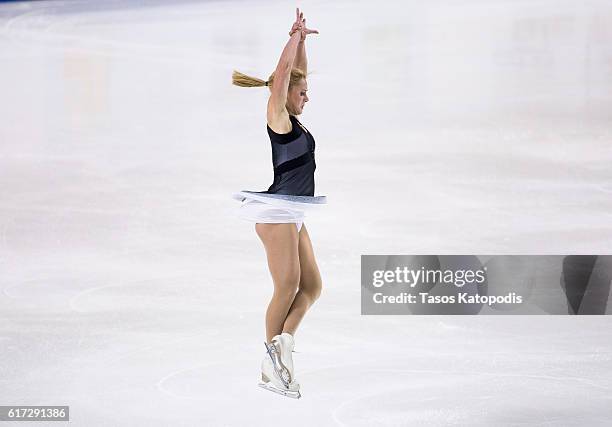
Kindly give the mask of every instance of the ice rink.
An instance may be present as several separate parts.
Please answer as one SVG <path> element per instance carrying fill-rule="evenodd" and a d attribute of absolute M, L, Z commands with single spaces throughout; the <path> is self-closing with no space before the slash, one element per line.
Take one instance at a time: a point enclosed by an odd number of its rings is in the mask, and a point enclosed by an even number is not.
<path fill-rule="evenodd" d="M 519 0 L 343 1 L 223 1 L 141 1 L 1 3 L 0 11 L 0 405 L 69 405 L 72 426 L 608 426 L 612 424 L 612 319 L 607 316 L 361 316 L 360 311 L 360 254 L 612 254 L 612 1 Z M 243 89 L 230 85 L 232 69 L 265 78 L 274 70 L 298 6 L 304 10 L 308 25 L 321 33 L 307 38 L 310 100 L 301 119 L 317 140 L 317 193 L 328 196 L 329 205 L 306 219 L 323 279 L 324 292 L 298 330 L 294 358 L 303 398 L 291 400 L 257 388 L 264 336 L 263 314 L 272 291 L 264 250 L 251 224 L 235 218 L 235 190 L 266 190 L 272 181 L 270 144 L 265 127 L 266 88 Z"/>

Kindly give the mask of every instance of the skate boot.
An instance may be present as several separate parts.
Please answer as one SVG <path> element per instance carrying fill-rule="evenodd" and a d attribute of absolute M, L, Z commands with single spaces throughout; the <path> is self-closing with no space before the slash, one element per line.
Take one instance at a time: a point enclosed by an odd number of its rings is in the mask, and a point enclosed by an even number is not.
<path fill-rule="evenodd" d="M 266 374 L 264 379 L 266 368 L 270 367 L 265 360 L 262 366 L 262 382 L 266 384 L 271 384 L 276 386 L 276 388 L 285 391 L 297 392 L 297 396 L 289 396 L 299 398 L 299 383 L 295 380 L 292 357 L 292 353 L 294 346 L 294 340 L 292 335 L 288 333 L 283 333 L 280 335 L 275 336 L 270 344 L 264 343 L 266 348 L 274 375 Z M 280 379 L 280 385 L 278 382 Z"/>
<path fill-rule="evenodd" d="M 272 360 L 269 355 L 266 355 L 262 363 L 261 381 L 259 382 L 259 386 L 265 389 L 282 395 L 288 397 L 298 399 L 301 397 L 299 384 L 296 380 L 286 386 L 277 373 Z"/>
<path fill-rule="evenodd" d="M 282 333 L 282 334 L 274 336 L 270 345 L 266 345 L 268 352 L 273 360 L 275 366 L 279 367 L 280 371 L 279 374 L 284 383 L 287 384 L 293 382 L 295 378 L 293 365 L 292 354 L 295 345 L 293 336 L 288 333 Z"/>

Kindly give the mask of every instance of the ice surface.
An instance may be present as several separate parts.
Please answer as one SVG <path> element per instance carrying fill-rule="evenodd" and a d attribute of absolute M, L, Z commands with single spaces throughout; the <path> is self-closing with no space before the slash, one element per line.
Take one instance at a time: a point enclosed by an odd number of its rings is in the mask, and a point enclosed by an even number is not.
<path fill-rule="evenodd" d="M 0 405 L 70 405 L 73 426 L 258 426 L 281 425 L 312 426 L 449 426 L 603 426 L 612 423 L 612 346 L 610 317 L 522 316 L 437 317 L 360 315 L 360 254 L 611 254 L 612 240 L 612 4 L 607 1 L 435 1 L 300 2 L 310 25 L 321 33 L 308 39 L 310 100 L 301 119 L 317 140 L 317 194 L 327 194 L 329 205 L 306 220 L 323 277 L 324 293 L 305 319 L 297 335 L 295 362 L 304 397 L 295 402 L 256 387 L 263 350 L 263 314 L 272 289 L 263 248 L 250 224 L 235 219 L 233 193 L 242 189 L 265 190 L 272 181 L 270 149 L 265 129 L 266 90 L 232 87 L 229 80 L 233 69 L 265 78 L 273 70 L 292 22 L 294 4 L 282 2 L 188 2 L 136 1 L 3 3 L 0 10 Z"/>

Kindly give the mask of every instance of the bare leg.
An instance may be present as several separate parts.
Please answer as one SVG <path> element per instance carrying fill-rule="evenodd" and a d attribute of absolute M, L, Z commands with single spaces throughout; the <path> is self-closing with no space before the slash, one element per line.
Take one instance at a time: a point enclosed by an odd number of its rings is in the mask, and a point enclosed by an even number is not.
<path fill-rule="evenodd" d="M 316 262 L 310 238 L 304 224 L 299 232 L 299 242 L 298 246 L 300 270 L 299 288 L 297 293 L 290 308 L 283 326 L 283 331 L 294 335 L 300 323 L 306 312 L 319 296 L 322 288 L 322 283 L 319 271 Z"/>
<path fill-rule="evenodd" d="M 257 223 L 256 231 L 263 243 L 266 251 L 269 269 L 274 283 L 274 291 L 266 313 L 266 329 L 267 341 L 271 342 L 273 337 L 283 332 L 283 325 L 296 294 L 300 280 L 300 272 L 299 251 L 298 247 L 299 237 L 295 224 L 290 223 L 276 224 Z"/>

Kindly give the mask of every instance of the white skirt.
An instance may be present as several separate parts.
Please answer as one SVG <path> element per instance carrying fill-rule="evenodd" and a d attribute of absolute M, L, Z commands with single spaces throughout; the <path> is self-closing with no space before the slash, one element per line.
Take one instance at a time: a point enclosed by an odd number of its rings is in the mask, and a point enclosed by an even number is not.
<path fill-rule="evenodd" d="M 237 214 L 239 218 L 255 223 L 295 223 L 299 233 L 304 220 L 306 211 L 310 211 L 322 205 L 326 204 L 326 196 L 298 196 L 277 194 L 259 193 L 248 191 L 241 191 L 241 192 L 233 194 L 233 198 L 242 202 Z"/>

